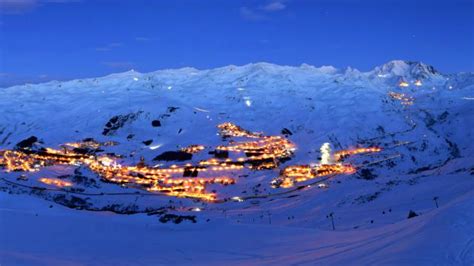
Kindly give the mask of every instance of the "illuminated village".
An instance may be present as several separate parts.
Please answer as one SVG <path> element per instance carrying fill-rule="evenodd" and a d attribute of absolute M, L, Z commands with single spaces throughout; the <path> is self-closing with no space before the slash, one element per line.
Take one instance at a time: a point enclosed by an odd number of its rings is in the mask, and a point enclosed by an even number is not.
<path fill-rule="evenodd" d="M 218 145 L 213 152 L 214 157 L 200 161 L 196 164 L 189 163 L 181 165 L 174 164 L 164 168 L 147 166 L 143 161 L 136 165 L 131 166 L 122 164 L 120 156 L 100 155 L 87 152 L 91 149 L 97 149 L 103 146 L 111 146 L 116 144 L 111 142 L 99 143 L 91 140 L 75 143 L 65 143 L 60 149 L 44 148 L 35 149 L 29 148 L 22 148 L 14 150 L 5 150 L 0 153 L 0 165 L 4 167 L 5 171 L 36 172 L 45 167 L 56 165 L 76 166 L 85 166 L 95 173 L 107 182 L 136 187 L 154 193 L 159 193 L 168 196 L 192 198 L 210 202 L 222 201 L 216 193 L 207 191 L 208 184 L 232 185 L 238 182 L 237 174 L 244 169 L 259 171 L 260 170 L 277 168 L 282 163 L 290 158 L 295 150 L 295 144 L 282 136 L 266 136 L 261 133 L 251 132 L 231 123 L 218 124 L 219 134 L 226 139 L 231 139 L 227 145 Z M 338 151 L 332 154 L 329 143 L 325 143 L 321 148 L 322 159 L 320 163 L 311 166 L 307 165 L 291 165 L 284 168 L 279 176 L 271 181 L 272 188 L 289 188 L 298 183 L 313 179 L 341 174 L 351 174 L 356 171 L 355 167 L 342 161 L 348 156 L 363 153 L 377 152 L 382 149 L 376 147 L 368 148 L 360 148 Z M 71 182 L 52 177 L 42 177 L 37 180 L 44 184 L 61 188 L 75 186 Z M 181 149 L 182 152 L 193 154 L 201 152 L 207 148 L 203 145 L 191 145 Z M 234 138 L 245 139 L 236 141 Z"/>
<path fill-rule="evenodd" d="M 389 92 L 389 95 L 392 99 L 400 101 L 400 104 L 406 106 L 413 105 L 414 101 L 414 98 L 403 93 Z"/>
<path fill-rule="evenodd" d="M 474 0 L 396 1 L 318 1 L 268 0 L 200 1 L 0 0 L 0 185 L 0 266 L 20 265 L 35 266 L 134 266 L 177 265 L 182 266 L 391 265 L 412 266 L 445 265 L 474 265 L 474 59 Z"/>
<path fill-rule="evenodd" d="M 410 86 L 410 85 L 411 84 L 406 81 L 402 79 L 402 80 L 399 81 L 398 86 L 402 88 L 406 88 Z M 418 87 L 422 86 L 423 84 L 421 80 L 417 79 L 418 80 L 413 81 L 413 85 L 417 86 Z"/>
<path fill-rule="evenodd" d="M 321 148 L 321 162 L 314 165 L 306 165 L 288 166 L 282 170 L 280 176 L 272 181 L 272 186 L 286 188 L 292 187 L 297 183 L 304 182 L 313 179 L 322 177 L 333 176 L 339 174 L 352 174 L 356 172 L 356 168 L 352 164 L 343 163 L 344 159 L 352 155 L 367 153 L 372 153 L 381 151 L 381 148 L 376 147 L 366 148 L 359 148 L 348 150 L 341 150 L 331 155 L 330 143 L 324 143 Z"/>

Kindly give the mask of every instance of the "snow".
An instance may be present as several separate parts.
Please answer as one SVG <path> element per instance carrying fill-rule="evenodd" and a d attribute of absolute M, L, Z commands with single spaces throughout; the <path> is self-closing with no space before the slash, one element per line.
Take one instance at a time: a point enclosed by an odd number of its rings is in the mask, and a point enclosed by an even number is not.
<path fill-rule="evenodd" d="M 246 98 L 245 103 L 247 107 L 251 107 L 252 103 L 253 102 L 249 99 L 247 99 Z"/>
<path fill-rule="evenodd" d="M 425 64 L 421 62 L 415 62 L 399 60 L 393 60 L 381 66 L 375 68 L 374 72 L 375 72 L 384 77 L 389 75 L 402 77 L 405 76 L 415 76 L 415 78 L 421 77 L 426 78 L 428 77 L 432 78 L 440 74 L 431 66 Z"/>
<path fill-rule="evenodd" d="M 474 246 L 474 215 L 472 209 L 474 193 L 471 192 L 446 205 L 422 216 L 377 228 L 348 231 L 331 231 L 306 228 L 287 227 L 275 225 L 256 225 L 232 224 L 225 220 L 217 220 L 209 223 L 172 226 L 163 226 L 147 216 L 123 216 L 104 213 L 90 213 L 65 209 L 59 206 L 48 208 L 47 203 L 40 201 L 2 196 L 1 222 L 0 262 L 5 265 L 35 264 L 62 265 L 145 265 L 176 264 L 237 265 L 288 264 L 311 265 L 319 264 L 330 265 L 351 265 L 355 262 L 365 265 L 469 265 L 474 262 L 472 250 Z"/>
<path fill-rule="evenodd" d="M 365 73 L 351 68 L 342 71 L 330 66 L 316 67 L 304 64 L 298 67 L 260 63 L 203 70 L 188 68 L 162 70 L 149 73 L 130 71 L 97 78 L 23 85 L 0 89 L 0 111 L 7 115 L 0 116 L 0 149 L 12 149 L 17 142 L 33 135 L 40 139 L 44 147 L 58 148 L 60 144 L 92 137 L 99 141 L 115 141 L 119 145 L 106 147 L 106 151 L 124 155 L 123 164 L 137 164 L 141 155 L 148 165 L 168 165 L 176 162 L 152 162 L 155 155 L 194 144 L 203 144 L 206 150 L 193 156 L 194 162 L 208 157 L 212 147 L 229 142 L 218 136 L 216 126 L 223 122 L 232 122 L 246 129 L 271 135 L 281 135 L 283 127 L 293 132 L 288 138 L 297 146 L 293 158 L 276 169 L 230 173 L 239 179 L 235 185 L 215 188 L 218 194 L 232 198 L 229 202 L 215 204 L 163 196 L 137 196 L 138 189 L 99 181 L 97 187 L 81 187 L 93 195 L 86 198 L 94 209 L 117 204 L 121 209 L 134 208 L 138 214 L 126 215 L 103 211 L 74 210 L 54 202 L 54 194 L 35 193 L 8 184 L 5 180 L 31 186 L 41 186 L 36 178 L 72 174 L 74 167 L 53 167 L 31 175 L 27 181 L 19 181 L 20 173 L 0 173 L 0 265 L 154 265 L 158 264 L 255 265 L 269 264 L 336 265 L 467 265 L 474 265 L 474 195 L 473 170 L 474 148 L 472 144 L 474 109 L 471 101 L 474 94 L 474 73 L 442 74 L 424 63 L 394 60 Z M 383 152 L 353 157 L 350 162 L 361 168 L 356 174 L 331 178 L 288 194 L 277 194 L 285 190 L 271 188 L 270 183 L 286 165 L 317 163 L 321 155 L 320 146 L 329 142 L 334 150 L 371 145 L 384 147 Z M 146 208 L 168 208 L 169 214 L 196 215 L 197 222 L 161 223 L 157 215 L 146 216 Z M 110 136 L 102 134 L 105 125 L 113 116 L 135 114 Z M 406 106 L 388 96 L 389 92 L 402 93 L 414 98 L 413 106 Z M 262 195 L 267 193 L 275 194 L 271 197 L 243 200 L 251 194 Z M 335 232 L 326 216 L 334 212 Z M 411 84 L 406 88 L 397 87 L 401 78 Z M 151 127 L 151 120 L 160 119 L 161 127 Z M 374 175 L 373 179 L 362 176 L 363 168 Z M 99 195 L 103 193 L 129 193 L 122 196 Z M 420 215 L 407 220 L 409 210 Z M 143 141 L 152 139 L 152 145 L 144 146 Z M 439 198 L 439 208 L 435 207 L 434 197 Z M 392 158 L 379 164 L 365 164 Z M 82 168 L 83 175 L 95 177 Z M 412 85 L 418 79 L 422 86 Z"/>

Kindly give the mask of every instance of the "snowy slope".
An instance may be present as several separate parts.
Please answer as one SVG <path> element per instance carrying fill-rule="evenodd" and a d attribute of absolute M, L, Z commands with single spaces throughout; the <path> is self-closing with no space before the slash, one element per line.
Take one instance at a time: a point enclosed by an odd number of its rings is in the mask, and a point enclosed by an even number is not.
<path fill-rule="evenodd" d="M 471 265 L 474 259 L 472 251 L 474 230 L 473 225 L 472 199 L 473 194 L 469 193 L 442 207 L 420 217 L 372 229 L 344 231 L 332 231 L 310 228 L 298 228 L 275 225 L 243 225 L 220 219 L 209 223 L 202 224 L 162 225 L 146 216 L 125 216 L 74 211 L 58 206 L 50 208 L 46 202 L 20 198 L 6 198 L 2 194 L 2 201 L 8 208 L 1 208 L 2 218 L 0 222 L 2 231 L 0 256 L 4 265 L 172 265 L 180 264 L 207 265 L 237 264 L 254 265 L 286 264 L 315 265 Z"/>
<path fill-rule="evenodd" d="M 383 152 L 352 157 L 350 163 L 361 166 L 355 174 L 337 176 L 325 181 L 326 190 L 313 186 L 286 194 L 240 202 L 210 203 L 164 196 L 150 197 L 132 195 L 137 189 L 97 181 L 95 186 L 81 186 L 89 193 L 114 192 L 131 192 L 129 196 L 90 196 L 80 198 L 87 201 L 90 210 L 109 210 L 138 214 L 129 216 L 104 212 L 90 212 L 67 209 L 53 200 L 62 192 L 38 193 L 12 183 L 40 187 L 36 179 L 41 176 L 72 175 L 74 168 L 52 167 L 31 175 L 27 181 L 18 181 L 19 172 L 10 173 L 0 172 L 2 178 L 0 207 L 2 264 L 49 264 L 79 263 L 92 264 L 194 264 L 227 262 L 237 264 L 355 264 L 451 264 L 470 265 L 474 264 L 473 249 L 473 163 L 474 73 L 443 74 L 427 64 L 395 60 L 366 73 L 350 68 L 341 70 L 328 66 L 318 68 L 307 65 L 296 67 L 260 63 L 203 70 L 188 68 L 142 73 L 131 71 L 98 78 L 0 88 L 0 110 L 6 115 L 0 116 L 0 149 L 10 149 L 26 137 L 37 136 L 44 147 L 58 148 L 60 144 L 90 138 L 103 142 L 114 141 L 119 145 L 107 147 L 106 151 L 124 155 L 124 164 L 137 164 L 142 156 L 148 165 L 157 164 L 152 159 L 161 153 L 194 144 L 214 147 L 228 142 L 217 135 L 216 125 L 230 121 L 246 129 L 280 136 L 284 127 L 292 133 L 288 137 L 297 147 L 293 157 L 277 169 L 233 173 L 239 179 L 235 185 L 215 188 L 218 194 L 227 197 L 272 194 L 287 191 L 270 187 L 270 183 L 286 165 L 317 163 L 321 144 L 329 141 L 336 150 L 362 146 L 382 146 Z M 171 214 L 196 216 L 197 223 L 163 224 L 154 216 L 139 214 L 162 208 Z M 128 117 L 122 126 L 104 135 L 107 122 L 115 116 Z M 404 105 L 389 93 L 402 93 L 412 99 L 412 105 Z M 415 211 L 419 216 L 406 220 L 409 210 Z M 81 173 L 92 178 L 97 178 L 82 167 Z M 334 212 L 335 232 L 328 216 Z M 161 127 L 152 127 L 152 120 L 160 120 Z M 196 155 L 193 160 L 205 159 L 206 153 Z M 26 244 L 30 238 L 42 244 Z M 47 226 L 53 219 L 59 226 Z M 143 144 L 147 140 L 153 140 L 150 145 Z M 176 162 L 161 162 L 166 165 Z M 83 243 L 98 243 L 90 246 Z M 436 209 L 435 196 L 439 205 Z"/>

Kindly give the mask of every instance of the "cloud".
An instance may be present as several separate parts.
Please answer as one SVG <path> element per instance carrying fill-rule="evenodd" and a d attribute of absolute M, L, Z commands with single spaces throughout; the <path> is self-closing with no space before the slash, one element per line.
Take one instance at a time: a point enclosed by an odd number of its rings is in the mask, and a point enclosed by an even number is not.
<path fill-rule="evenodd" d="M 246 6 L 240 8 L 240 13 L 242 17 L 243 18 L 247 20 L 254 21 L 259 21 L 269 19 L 269 14 L 272 13 L 286 9 L 287 6 L 282 2 L 284 1 L 272 1 L 265 5 L 251 8 Z"/>
<path fill-rule="evenodd" d="M 69 3 L 80 2 L 80 0 L 0 0 L 0 14 L 17 15 L 27 13 L 41 6 L 48 4 L 62 4 Z"/>
<path fill-rule="evenodd" d="M 94 49 L 99 52 L 104 52 L 112 50 L 111 49 L 107 47 L 98 47 Z"/>
<path fill-rule="evenodd" d="M 110 43 L 104 46 L 99 47 L 95 48 L 96 51 L 101 52 L 106 52 L 111 50 L 115 48 L 123 46 L 123 44 L 118 42 L 114 42 L 116 43 Z"/>
<path fill-rule="evenodd" d="M 267 12 L 272 12 L 284 10 L 286 7 L 286 5 L 281 2 L 277 1 L 268 4 L 260 8 L 264 11 Z"/>
<path fill-rule="evenodd" d="M 20 14 L 28 12 L 36 8 L 38 4 L 38 1 L 34 0 L 0 0 L 0 13 L 5 14 Z"/>
<path fill-rule="evenodd" d="M 250 21 L 258 21 L 267 19 L 267 17 L 259 12 L 255 10 L 248 7 L 241 7 L 240 9 L 240 13 L 242 17 L 243 18 Z"/>
<path fill-rule="evenodd" d="M 135 64 L 133 62 L 125 61 L 104 61 L 106 62 L 101 62 L 101 64 L 106 66 L 110 68 L 117 69 L 129 69 L 133 68 Z"/>
<path fill-rule="evenodd" d="M 123 45 L 124 44 L 117 42 L 113 42 L 115 43 L 109 43 L 108 46 L 111 47 L 119 47 Z"/>
<path fill-rule="evenodd" d="M 67 77 L 60 75 L 35 74 L 26 74 L 7 72 L 0 72 L 0 88 L 10 87 L 10 86 L 27 84 L 28 83 L 37 83 L 46 82 L 52 80 L 62 80 L 67 79 Z"/>
<path fill-rule="evenodd" d="M 142 42 L 146 42 L 151 40 L 150 38 L 144 37 L 135 37 L 135 41 Z"/>

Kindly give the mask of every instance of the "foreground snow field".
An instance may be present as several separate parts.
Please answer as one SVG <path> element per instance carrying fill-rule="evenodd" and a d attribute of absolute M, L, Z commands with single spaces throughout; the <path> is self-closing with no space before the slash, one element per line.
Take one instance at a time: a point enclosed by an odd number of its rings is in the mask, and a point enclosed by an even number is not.
<path fill-rule="evenodd" d="M 1 249 L 2 265 L 171 265 L 175 264 L 218 265 L 226 264 L 255 265 L 285 264 L 322 265 L 472 265 L 473 261 L 474 235 L 473 195 L 472 191 L 455 200 L 418 218 L 370 229 L 343 231 L 336 231 L 269 225 L 236 224 L 224 219 L 217 219 L 210 223 L 179 225 L 163 225 L 145 215 L 127 216 L 76 211 L 57 206 L 50 209 L 46 202 L 33 201 L 29 199 L 1 196 L 4 206 L 1 210 Z"/>
<path fill-rule="evenodd" d="M 1 151 L 21 151 L 20 146 L 29 145 L 24 152 L 38 158 L 50 147 L 51 156 L 61 152 L 65 143 L 77 143 L 86 139 L 95 150 L 87 150 L 86 162 L 52 163 L 50 158 L 40 165 L 12 166 L 5 153 L 4 168 L 0 170 L 0 265 L 143 265 L 172 264 L 217 265 L 228 264 L 251 265 L 271 264 L 336 265 L 474 265 L 474 147 L 472 143 L 474 127 L 474 73 L 441 74 L 430 66 L 417 62 L 391 61 L 369 72 L 310 66 L 290 67 L 262 63 L 203 70 L 189 68 L 166 70 L 143 74 L 133 71 L 98 78 L 0 88 L 0 141 Z M 120 182 L 93 169 L 95 161 L 105 169 L 141 165 L 138 169 L 178 169 L 186 164 L 194 165 L 228 155 L 228 165 L 235 162 L 234 168 L 221 170 L 201 169 L 197 178 L 219 178 L 220 170 L 235 181 L 224 185 L 214 182 L 204 185 L 203 192 L 216 197 L 211 200 L 200 198 L 202 194 L 158 193 L 141 184 L 145 178 L 137 169 L 133 176 L 137 181 Z M 275 187 L 275 180 L 284 175 L 283 168 L 298 166 L 316 169 L 321 156 L 320 147 L 329 142 L 333 152 L 352 151 L 356 148 L 378 148 L 377 152 L 356 154 L 340 160 L 355 169 L 344 173 L 291 181 Z M 282 155 L 260 165 L 237 164 L 237 156 L 250 161 L 251 155 L 237 151 L 222 155 L 222 150 L 250 140 L 270 141 L 259 134 L 288 142 Z M 247 130 L 246 136 L 227 137 L 216 127 L 229 121 Z M 191 156 L 176 151 L 200 146 Z"/>

